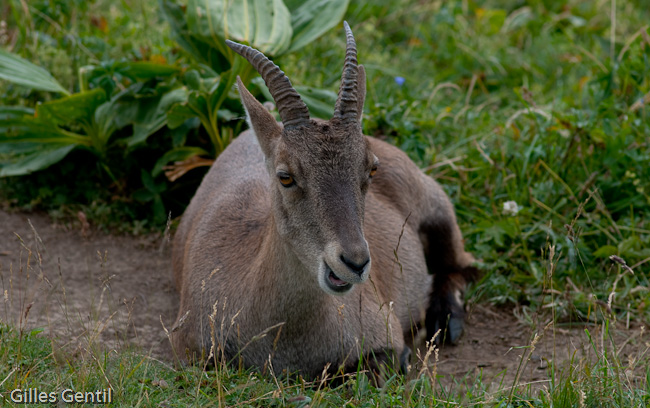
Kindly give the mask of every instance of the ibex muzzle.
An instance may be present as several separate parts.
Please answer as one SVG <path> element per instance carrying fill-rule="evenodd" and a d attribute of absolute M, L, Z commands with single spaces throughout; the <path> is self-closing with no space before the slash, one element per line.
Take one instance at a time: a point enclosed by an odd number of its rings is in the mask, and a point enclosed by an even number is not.
<path fill-rule="evenodd" d="M 306 377 L 317 377 L 328 363 L 333 369 L 356 370 L 359 357 L 374 356 L 374 362 L 393 363 L 404 368 L 413 333 L 424 324 L 430 337 L 448 327 L 447 339 L 455 343 L 463 328 L 462 291 L 475 272 L 471 255 L 465 252 L 452 205 L 438 184 L 421 172 L 405 154 L 393 146 L 362 134 L 361 124 L 365 90 L 365 71 L 357 62 L 356 45 L 349 26 L 345 23 L 347 47 L 340 89 L 333 117 L 328 121 L 310 118 L 308 109 L 283 72 L 260 51 L 227 40 L 228 46 L 248 60 L 262 76 L 277 106 L 282 123 L 278 123 L 238 79 L 238 87 L 251 131 L 244 132 L 221 154 L 205 178 L 184 215 L 174 240 L 173 256 L 175 281 L 182 297 L 177 324 L 172 340 L 177 354 L 211 352 L 228 360 L 239 357 L 245 366 L 262 368 L 271 363 L 275 370 L 299 371 Z"/>

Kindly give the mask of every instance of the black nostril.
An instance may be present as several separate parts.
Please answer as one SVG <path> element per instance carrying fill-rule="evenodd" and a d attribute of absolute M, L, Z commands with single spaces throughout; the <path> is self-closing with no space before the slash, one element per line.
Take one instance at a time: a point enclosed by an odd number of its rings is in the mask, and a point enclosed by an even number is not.
<path fill-rule="evenodd" d="M 363 271 L 367 264 L 369 263 L 370 259 L 366 258 L 363 262 L 359 263 L 354 262 L 348 259 L 343 255 L 341 255 L 340 258 L 343 263 L 354 272 L 360 275 Z"/>

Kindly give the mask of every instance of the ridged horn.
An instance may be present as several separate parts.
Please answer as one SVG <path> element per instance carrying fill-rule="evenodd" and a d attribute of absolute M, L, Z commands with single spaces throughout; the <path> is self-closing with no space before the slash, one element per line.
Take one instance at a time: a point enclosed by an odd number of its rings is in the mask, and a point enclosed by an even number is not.
<path fill-rule="evenodd" d="M 353 34 L 347 22 L 344 20 L 344 26 L 346 33 L 346 54 L 339 92 L 335 107 L 334 118 L 341 120 L 345 122 L 350 121 L 357 121 L 358 115 L 358 106 L 357 102 L 358 96 L 358 68 L 356 44 Z"/>
<path fill-rule="evenodd" d="M 226 44 L 234 51 L 246 59 L 256 70 L 259 73 L 266 84 L 277 106 L 279 114 L 285 128 L 301 126 L 310 123 L 309 111 L 307 107 L 296 90 L 292 86 L 290 81 L 283 71 L 263 54 L 259 51 L 251 47 L 228 40 L 226 40 Z"/>

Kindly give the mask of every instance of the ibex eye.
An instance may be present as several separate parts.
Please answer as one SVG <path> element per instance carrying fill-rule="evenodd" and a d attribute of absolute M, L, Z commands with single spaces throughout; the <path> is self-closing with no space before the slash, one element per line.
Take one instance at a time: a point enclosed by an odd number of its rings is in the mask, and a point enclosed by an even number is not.
<path fill-rule="evenodd" d="M 292 186 L 295 184 L 295 180 L 293 178 L 290 174 L 283 172 L 281 172 L 277 174 L 277 175 L 282 186 L 287 188 Z"/>
<path fill-rule="evenodd" d="M 377 170 L 377 166 L 373 166 L 369 174 L 370 179 L 371 178 L 376 174 Z"/>

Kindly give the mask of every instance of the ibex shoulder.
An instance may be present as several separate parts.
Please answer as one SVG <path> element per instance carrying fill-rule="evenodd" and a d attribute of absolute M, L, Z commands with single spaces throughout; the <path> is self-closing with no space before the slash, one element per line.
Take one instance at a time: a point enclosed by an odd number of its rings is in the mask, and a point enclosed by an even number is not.
<path fill-rule="evenodd" d="M 386 202 L 405 216 L 411 214 L 411 221 L 415 221 L 423 202 L 428 199 L 428 194 L 431 189 L 437 187 L 437 183 L 423 173 L 407 155 L 397 147 L 376 138 L 366 137 L 372 150 L 379 159 L 380 166 L 371 186 L 370 191 L 371 195 L 377 199 Z"/>

